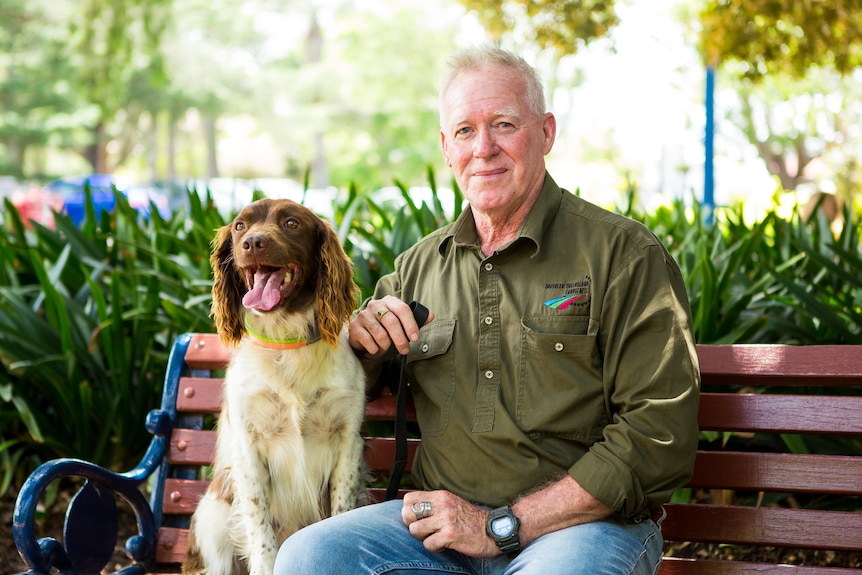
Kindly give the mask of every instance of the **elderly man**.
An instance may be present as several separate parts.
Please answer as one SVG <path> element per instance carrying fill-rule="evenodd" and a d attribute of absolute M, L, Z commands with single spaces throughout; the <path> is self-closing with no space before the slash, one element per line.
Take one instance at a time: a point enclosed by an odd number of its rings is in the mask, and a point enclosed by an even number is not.
<path fill-rule="evenodd" d="M 397 259 L 395 272 L 381 279 L 374 294 L 350 324 L 350 343 L 371 368 L 392 347 L 406 355 L 422 441 L 412 473 L 422 488 L 399 500 L 363 507 L 305 528 L 286 541 L 276 563 L 276 574 L 428 573 L 572 575 L 655 574 L 661 559 L 660 506 L 690 477 L 698 435 L 696 420 L 699 376 L 687 296 L 678 267 L 654 235 L 638 223 L 603 210 L 559 188 L 547 172 L 544 159 L 555 141 L 556 118 L 546 111 L 541 82 L 534 70 L 520 57 L 495 47 L 478 47 L 454 55 L 439 98 L 442 152 L 469 204 L 457 221 L 427 236 Z M 406 301 L 419 300 L 431 310 L 431 317 L 420 330 Z"/>

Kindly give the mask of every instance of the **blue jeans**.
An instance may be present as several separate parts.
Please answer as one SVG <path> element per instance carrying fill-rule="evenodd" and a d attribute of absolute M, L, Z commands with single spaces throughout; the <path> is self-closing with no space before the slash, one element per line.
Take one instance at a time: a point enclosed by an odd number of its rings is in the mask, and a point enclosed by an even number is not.
<path fill-rule="evenodd" d="M 504 555 L 482 559 L 472 558 L 450 550 L 439 553 L 427 551 L 421 542 L 412 536 L 402 522 L 401 513 L 402 501 L 396 500 L 363 507 L 319 522 L 297 532 L 282 545 L 275 564 L 274 575 L 379 575 L 432 574 L 436 573 L 474 575 L 652 575 L 657 572 L 663 550 L 663 541 L 659 527 L 650 519 L 636 524 L 613 519 L 568 528 L 540 537 L 525 548 L 513 560 Z"/>

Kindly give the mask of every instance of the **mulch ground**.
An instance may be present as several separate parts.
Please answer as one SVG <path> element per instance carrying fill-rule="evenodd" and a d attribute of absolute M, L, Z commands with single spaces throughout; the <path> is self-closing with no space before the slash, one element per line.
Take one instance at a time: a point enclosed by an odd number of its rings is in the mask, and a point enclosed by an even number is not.
<path fill-rule="evenodd" d="M 862 568 L 862 557 L 857 553 L 792 549 L 762 548 L 750 548 L 742 546 L 682 543 L 667 546 L 664 553 L 668 556 L 692 558 L 729 559 L 771 563 L 780 563 L 792 565 L 848 567 L 853 568 Z M 2 575 L 26 572 L 27 566 L 17 553 L 12 534 L 12 520 L 15 497 L 11 492 L 0 497 L 0 564 L 3 568 Z M 45 535 L 61 538 L 65 508 L 73 493 L 60 491 L 56 502 L 41 521 L 40 528 Z M 126 538 L 134 533 L 134 516 L 121 504 L 121 512 L 120 523 L 128 532 L 122 533 L 110 567 L 111 571 L 130 564 L 122 548 Z"/>

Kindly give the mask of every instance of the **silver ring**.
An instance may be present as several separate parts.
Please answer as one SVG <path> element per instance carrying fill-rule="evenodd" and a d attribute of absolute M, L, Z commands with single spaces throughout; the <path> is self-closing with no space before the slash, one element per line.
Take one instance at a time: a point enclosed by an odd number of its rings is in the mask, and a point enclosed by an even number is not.
<path fill-rule="evenodd" d="M 411 504 L 411 509 L 414 513 L 417 519 L 423 519 L 428 517 L 432 514 L 431 503 L 423 501 L 418 503 L 418 508 L 417 503 Z"/>
<path fill-rule="evenodd" d="M 379 309 L 376 313 L 377 318 L 378 316 L 378 320 L 381 320 L 386 314 L 390 312 L 389 308 L 384 308 L 380 310 Z"/>

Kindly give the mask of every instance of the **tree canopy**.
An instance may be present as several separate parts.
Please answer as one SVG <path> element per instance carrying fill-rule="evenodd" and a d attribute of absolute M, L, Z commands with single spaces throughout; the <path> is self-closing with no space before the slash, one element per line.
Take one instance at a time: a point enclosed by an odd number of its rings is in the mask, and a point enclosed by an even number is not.
<path fill-rule="evenodd" d="M 862 0 L 708 0 L 699 17 L 701 25 L 700 49 L 707 65 L 716 67 L 727 61 L 736 61 L 743 76 L 756 80 L 775 73 L 784 73 L 801 78 L 811 67 L 829 67 L 845 75 L 862 64 Z"/>
<path fill-rule="evenodd" d="M 458 0 L 463 5 L 476 13 L 480 21 L 491 36 L 498 40 L 502 35 L 519 27 L 524 27 L 525 33 L 534 40 L 537 46 L 542 49 L 552 49 L 560 55 L 574 54 L 578 49 L 594 40 L 605 36 L 619 21 L 615 8 L 615 0 L 560 0 L 554 1 L 532 0 Z"/>

